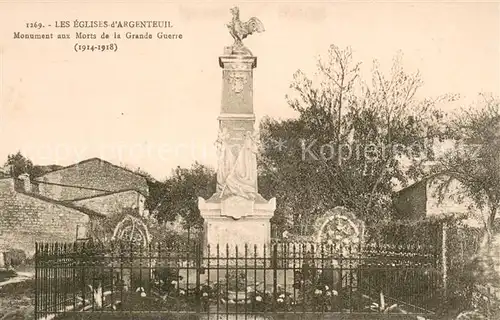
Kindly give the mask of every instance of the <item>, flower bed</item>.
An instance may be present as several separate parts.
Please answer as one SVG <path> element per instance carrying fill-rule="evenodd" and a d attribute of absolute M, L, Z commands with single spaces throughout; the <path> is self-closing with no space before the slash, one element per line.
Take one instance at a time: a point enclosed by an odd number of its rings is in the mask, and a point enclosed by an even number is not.
<path fill-rule="evenodd" d="M 250 281 L 246 278 L 244 273 L 237 274 L 230 271 L 223 280 L 218 282 L 201 284 L 197 287 L 195 286 L 180 288 L 178 279 L 171 274 L 170 281 L 166 279 L 158 281 L 160 291 L 158 295 L 166 301 L 171 301 L 171 306 L 183 308 L 187 305 L 199 303 L 207 310 L 210 306 L 215 306 L 222 310 L 231 309 L 250 310 L 254 312 L 287 311 L 296 310 L 319 311 L 332 311 L 339 308 L 338 292 L 329 285 L 325 284 L 319 274 L 315 277 L 303 279 L 296 276 L 296 282 L 287 288 L 279 284 Z"/>
<path fill-rule="evenodd" d="M 224 285 L 204 286 L 202 296 L 205 301 L 217 305 L 225 307 L 226 306 L 242 306 L 241 309 L 246 310 L 251 310 L 255 312 L 286 311 L 290 311 L 296 309 L 303 309 L 313 307 L 315 311 L 327 311 L 332 304 L 333 298 L 339 294 L 327 286 L 321 287 L 315 287 L 309 290 L 314 294 L 310 296 L 301 292 L 297 294 L 285 290 L 280 286 L 275 293 L 270 290 L 266 290 L 262 284 L 253 285 L 249 286 L 243 291 L 226 290 Z"/>
<path fill-rule="evenodd" d="M 288 288 L 273 281 L 269 283 L 255 282 L 250 283 L 243 273 L 230 272 L 217 282 L 207 282 L 195 284 L 182 281 L 178 270 L 170 272 L 166 273 L 164 278 L 157 280 L 154 286 L 150 288 L 130 288 L 125 292 L 117 287 L 105 292 L 98 292 L 99 297 L 92 297 L 88 294 L 86 305 L 80 308 L 86 318 L 93 319 L 92 311 L 97 311 L 94 316 L 98 318 L 101 310 L 111 315 L 116 312 L 124 313 L 140 311 L 147 311 L 147 315 L 135 313 L 135 319 L 153 319 L 151 312 L 160 314 L 179 315 L 198 314 L 197 319 L 212 319 L 209 315 L 228 315 L 230 320 L 234 318 L 230 315 L 238 314 L 242 317 L 258 315 L 257 319 L 273 317 L 285 317 L 303 314 L 320 313 L 325 315 L 331 312 L 344 312 L 365 314 L 365 319 L 370 319 L 367 314 L 375 316 L 382 313 L 391 312 L 396 309 L 392 306 L 386 307 L 379 305 L 374 309 L 375 302 L 369 297 L 364 296 L 353 288 L 344 287 L 339 292 L 330 285 L 324 283 L 322 275 L 319 271 L 313 274 L 297 274 L 294 283 Z M 105 296 L 102 303 L 95 306 L 95 301 L 101 301 L 100 296 Z M 61 314 L 62 319 L 71 316 Z M 401 319 L 417 319 L 415 318 L 397 318 Z"/>
<path fill-rule="evenodd" d="M 325 277 L 325 270 L 312 270 L 308 273 L 302 270 L 295 273 L 292 284 L 287 287 L 271 280 L 266 283 L 248 279 L 244 272 L 237 274 L 235 270 L 231 270 L 222 277 L 221 281 L 196 285 L 180 286 L 180 280 L 173 279 L 167 283 L 163 283 L 164 290 L 162 294 L 164 301 L 168 301 L 170 310 L 197 310 L 204 313 L 231 314 L 286 314 L 290 315 L 305 313 L 347 313 L 380 314 L 391 313 L 404 314 L 410 312 L 398 303 L 387 298 L 386 304 L 379 300 L 378 292 L 369 297 L 366 292 L 359 291 L 354 287 L 344 286 L 340 288 L 334 288 L 331 284 L 331 277 Z M 178 271 L 172 272 L 171 276 L 178 275 Z"/>

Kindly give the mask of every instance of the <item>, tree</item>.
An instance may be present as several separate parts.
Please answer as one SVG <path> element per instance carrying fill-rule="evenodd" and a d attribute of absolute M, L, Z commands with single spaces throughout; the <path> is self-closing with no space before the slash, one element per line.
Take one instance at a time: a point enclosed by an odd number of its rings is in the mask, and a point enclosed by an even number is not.
<path fill-rule="evenodd" d="M 292 93 L 287 98 L 289 106 L 298 113 L 298 119 L 276 120 L 266 118 L 261 123 L 261 136 L 265 147 L 259 160 L 261 165 L 259 189 L 264 196 L 276 195 L 279 199 L 276 220 L 294 222 L 303 226 L 310 224 L 316 216 L 335 206 L 343 206 L 355 211 L 358 217 L 370 222 L 381 219 L 388 215 L 392 207 L 391 200 L 395 179 L 404 185 L 410 177 L 415 178 L 423 174 L 422 161 L 432 150 L 432 141 L 441 134 L 443 115 L 437 108 L 438 103 L 451 100 L 454 96 L 443 96 L 432 99 L 417 99 L 417 93 L 423 84 L 419 73 L 406 73 L 401 64 L 402 54 L 395 57 L 391 71 L 387 76 L 375 61 L 373 66 L 371 83 L 364 82 L 360 72 L 361 64 L 354 62 L 351 48 L 342 49 L 332 44 L 326 59 L 319 59 L 316 74 L 311 78 L 299 70 L 295 74 L 291 85 Z M 408 166 L 403 165 L 403 158 L 412 163 Z"/>
<path fill-rule="evenodd" d="M 40 176 L 48 172 L 56 170 L 63 167 L 59 165 L 34 165 L 31 160 L 18 151 L 17 153 L 8 155 L 7 161 L 5 163 L 5 167 L 10 167 L 9 171 L 12 171 L 8 173 L 11 174 L 15 177 L 20 177 L 18 176 L 24 173 L 29 174 L 31 178 L 35 178 Z"/>
<path fill-rule="evenodd" d="M 462 196 L 472 199 L 479 214 L 477 216 L 483 221 L 485 233 L 488 239 L 491 238 L 494 222 L 500 207 L 500 99 L 487 95 L 482 95 L 478 105 L 472 105 L 455 116 L 450 122 L 447 129 L 447 137 L 457 142 L 454 149 L 444 153 L 436 159 L 436 164 L 432 170 L 445 174 L 450 178 L 443 180 L 439 187 L 439 193 L 446 192 L 447 187 L 456 179 L 460 182 Z"/>
<path fill-rule="evenodd" d="M 8 155 L 7 160 L 5 164 L 7 166 L 11 166 L 11 172 L 14 177 L 17 177 L 22 174 L 25 173 L 32 175 L 34 166 L 31 160 L 26 157 L 22 155 L 20 151 L 16 152 L 18 153 Z"/>
<path fill-rule="evenodd" d="M 173 171 L 171 176 L 163 181 L 150 182 L 150 195 L 146 202 L 146 206 L 150 212 L 160 223 L 170 221 L 175 221 L 180 215 L 188 226 L 201 226 L 202 222 L 197 205 L 198 201 L 198 197 L 208 198 L 215 193 L 216 183 L 216 176 L 214 170 L 196 162 L 189 169 L 178 167 Z"/>

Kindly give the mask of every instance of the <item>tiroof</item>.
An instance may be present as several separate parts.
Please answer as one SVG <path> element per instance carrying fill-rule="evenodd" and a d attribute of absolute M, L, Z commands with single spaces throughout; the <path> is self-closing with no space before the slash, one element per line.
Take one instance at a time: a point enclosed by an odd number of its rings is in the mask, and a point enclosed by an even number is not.
<path fill-rule="evenodd" d="M 426 183 L 430 180 L 439 176 L 446 175 L 446 173 L 445 172 L 441 172 L 439 173 L 434 173 L 436 174 L 429 175 L 414 183 L 394 193 L 396 194 L 396 195 L 408 190 L 415 188 L 424 183 Z"/>
<path fill-rule="evenodd" d="M 147 182 L 147 178 L 142 174 L 138 173 L 126 168 L 116 165 L 100 158 L 95 157 L 93 158 L 87 159 L 74 164 L 57 169 L 46 173 L 34 179 L 36 182 L 43 183 L 48 183 L 42 180 L 44 176 L 52 174 L 56 172 L 63 171 L 68 169 L 75 168 L 87 163 L 94 162 L 99 162 L 118 169 L 124 171 L 131 173 L 135 176 L 138 177 L 136 186 L 134 186 L 134 189 L 145 196 L 149 195 L 149 188 Z M 104 190 L 110 192 L 116 192 L 121 190 Z M 73 187 L 83 187 L 81 186 L 75 186 Z M 98 191 L 103 191 L 102 189 Z M 132 188 L 128 188 L 129 190 Z"/>
<path fill-rule="evenodd" d="M 15 187 L 15 191 L 24 195 L 43 201 L 57 205 L 63 206 L 80 212 L 87 215 L 97 217 L 107 217 L 103 214 L 95 211 L 82 207 L 71 204 L 73 203 L 68 203 L 61 201 L 56 200 L 31 192 L 27 192 L 21 188 L 20 188 Z M 7 178 L 9 179 L 13 179 L 14 181 L 19 180 L 11 177 Z M 0 178 L 1 179 L 8 179 L 6 178 Z"/>

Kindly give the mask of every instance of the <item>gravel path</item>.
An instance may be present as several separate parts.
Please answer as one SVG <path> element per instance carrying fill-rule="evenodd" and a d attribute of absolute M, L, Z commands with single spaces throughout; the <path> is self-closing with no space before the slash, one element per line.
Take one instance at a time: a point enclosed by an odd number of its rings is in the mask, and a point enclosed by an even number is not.
<path fill-rule="evenodd" d="M 0 283 L 0 288 L 7 284 L 22 282 L 30 279 L 34 278 L 34 273 L 30 272 L 16 272 L 17 274 L 16 276 Z"/>

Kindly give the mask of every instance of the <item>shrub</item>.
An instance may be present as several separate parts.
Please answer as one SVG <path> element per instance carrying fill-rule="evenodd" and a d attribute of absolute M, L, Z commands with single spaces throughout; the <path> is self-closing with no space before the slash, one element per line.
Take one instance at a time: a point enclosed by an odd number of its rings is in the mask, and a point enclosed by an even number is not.
<path fill-rule="evenodd" d="M 14 268 L 14 269 L 25 264 L 27 260 L 26 254 L 23 250 L 19 249 L 11 249 L 8 251 L 3 253 L 5 266 L 7 268 Z"/>
<path fill-rule="evenodd" d="M 500 319 L 500 276 L 498 272 L 500 268 L 500 261 L 498 258 L 500 255 L 500 234 L 496 234 L 493 238 L 490 244 L 485 244 L 479 251 L 466 265 L 461 278 L 455 278 L 459 280 L 455 285 L 456 291 L 452 293 L 458 298 L 454 305 L 447 307 L 455 307 L 461 308 L 457 311 L 470 310 L 476 310 L 462 312 L 457 319 Z"/>

